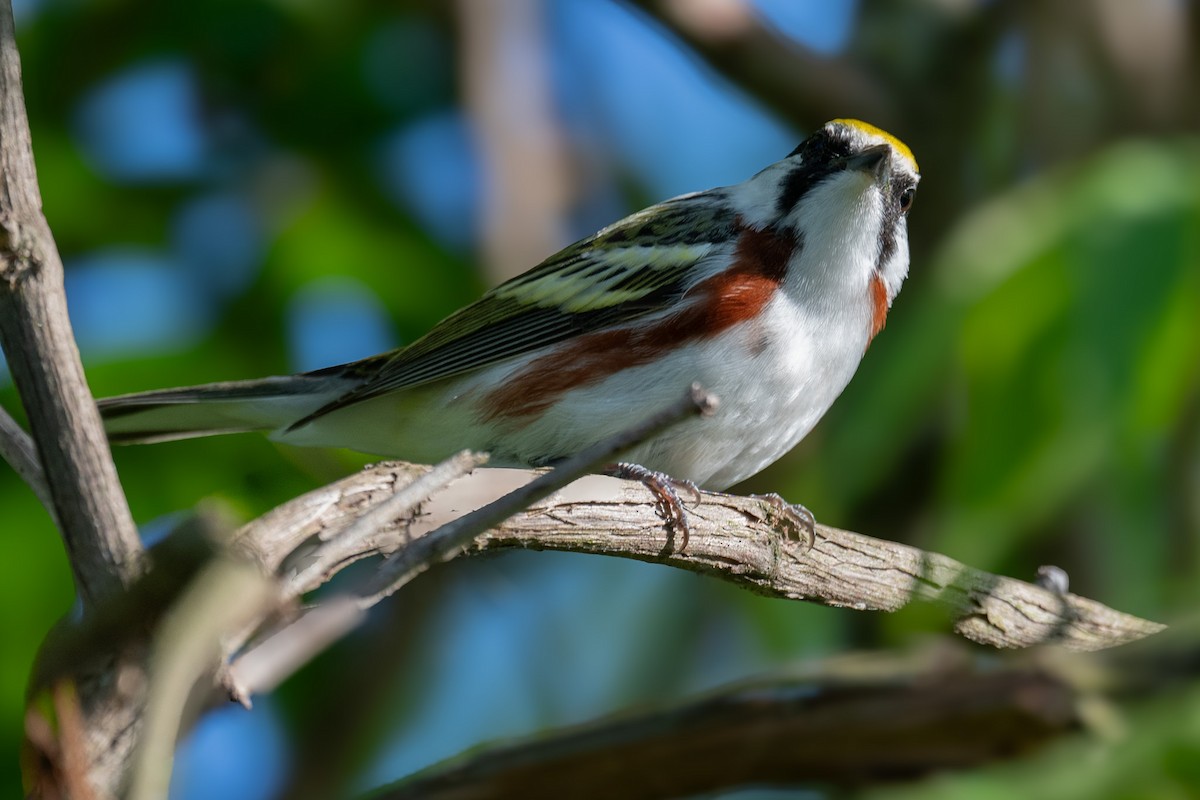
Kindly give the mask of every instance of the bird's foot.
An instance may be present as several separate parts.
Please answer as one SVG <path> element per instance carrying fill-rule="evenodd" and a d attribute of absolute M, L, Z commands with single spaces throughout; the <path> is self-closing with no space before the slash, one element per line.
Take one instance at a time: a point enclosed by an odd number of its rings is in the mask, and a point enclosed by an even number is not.
<path fill-rule="evenodd" d="M 685 551 L 689 541 L 690 529 L 686 511 L 679 495 L 679 490 L 685 490 L 692 495 L 696 504 L 701 502 L 701 492 L 693 481 L 676 479 L 662 472 L 651 470 L 636 464 L 625 462 L 619 462 L 606 469 L 607 474 L 615 477 L 640 481 L 654 496 L 656 513 L 663 519 L 668 532 L 679 534 L 680 544 L 676 551 L 681 554 Z"/>
<path fill-rule="evenodd" d="M 816 543 L 815 515 L 804 505 L 788 503 L 779 495 L 773 492 L 765 495 L 751 495 L 755 498 L 767 501 L 778 522 L 782 522 L 787 531 L 787 538 L 791 540 L 804 541 L 806 551 L 812 548 Z"/>

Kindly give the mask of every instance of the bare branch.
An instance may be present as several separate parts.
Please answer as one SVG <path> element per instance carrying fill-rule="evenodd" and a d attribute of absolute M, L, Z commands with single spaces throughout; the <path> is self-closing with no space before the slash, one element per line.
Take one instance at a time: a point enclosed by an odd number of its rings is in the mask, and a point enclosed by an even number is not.
<path fill-rule="evenodd" d="M 812 549 L 791 541 L 768 500 L 705 492 L 700 504 L 689 509 L 692 533 L 687 553 L 672 552 L 648 491 L 638 482 L 589 475 L 475 538 L 475 551 L 511 548 L 560 550 L 634 558 L 709 574 L 766 595 L 876 611 L 898 610 L 916 598 L 930 601 L 948 610 L 956 633 L 994 647 L 1015 648 L 1053 641 L 1073 650 L 1095 650 L 1139 639 L 1161 630 L 1162 625 L 1115 611 L 1088 599 L 973 569 L 943 555 L 820 525 Z M 397 462 L 378 465 L 287 504 L 241 530 L 234 546 L 272 573 L 297 548 L 316 538 L 326 538 L 345 528 L 349 520 L 427 472 L 428 468 Z M 461 518 L 461 508 L 477 508 L 529 482 L 530 470 L 479 469 L 423 504 L 420 516 L 390 522 L 340 565 L 390 549 L 418 553 L 414 545 L 444 523 Z M 298 592 L 314 590 L 328 575 L 293 587 Z M 409 563 L 408 577 L 431 562 Z M 443 551 L 423 549 L 436 561 Z"/>
<path fill-rule="evenodd" d="M 54 713 L 60 732 L 57 741 L 59 756 L 60 782 L 56 786 L 65 790 L 65 794 L 73 800 L 93 800 L 96 794 L 90 783 L 87 741 L 87 731 L 79 696 L 74 685 L 64 680 L 54 687 L 52 693 Z"/>
<path fill-rule="evenodd" d="M 565 460 L 560 465 L 501 498 L 468 514 L 448 522 L 389 558 L 363 593 L 364 604 L 369 607 L 389 595 L 433 564 L 455 557 L 479 535 L 584 475 L 612 462 L 617 456 L 689 416 L 712 413 L 718 401 L 696 383 L 681 400 L 620 433 L 596 444 Z"/>
<path fill-rule="evenodd" d="M 10 0 L 0 0 L 0 341 L 27 415 L 56 522 L 64 541 L 79 597 L 89 613 L 133 584 L 142 569 L 143 549 L 113 464 L 96 406 L 88 389 L 67 313 L 62 264 L 42 209 L 21 83 L 21 73 Z M 116 678 L 141 671 L 137 647 L 128 652 L 105 649 L 110 657 L 103 669 L 77 672 L 76 688 L 84 754 L 64 745 L 63 753 L 71 756 L 62 775 L 68 786 L 81 775 L 100 798 L 115 794 L 142 707 L 122 686 L 129 684 Z M 26 452 L 22 473 L 29 481 L 31 460 Z"/>
<path fill-rule="evenodd" d="M 49 487 L 32 439 L 8 413 L 5 409 L 0 408 L 0 457 L 9 463 L 17 474 L 33 491 L 52 518 L 57 519 Z"/>
<path fill-rule="evenodd" d="M 986 664 L 944 647 L 903 660 L 879 652 L 829 660 L 819 674 L 774 678 L 735 686 L 668 708 L 610 718 L 513 743 L 488 747 L 435 766 L 370 796 L 378 800 L 471 798 L 475 800 L 540 796 L 547 786 L 571 786 L 571 798 L 630 798 L 636 800 L 705 795 L 747 785 L 860 787 L 875 781 L 914 778 L 939 770 L 965 768 L 1024 753 L 1080 726 L 1077 701 L 1082 693 L 1054 671 L 1029 663 Z"/>
<path fill-rule="evenodd" d="M 140 569 L 141 545 L 110 456 L 98 413 L 87 386 L 67 314 L 61 262 L 42 211 L 22 92 L 19 56 L 16 47 L 10 1 L 0 2 L 0 340 L 28 416 L 81 597 L 89 606 L 101 596 L 129 585 Z"/>
<path fill-rule="evenodd" d="M 648 490 L 640 483 L 599 476 L 580 478 L 547 498 L 542 496 L 590 464 L 611 459 L 613 454 L 697 406 L 692 398 L 559 470 L 535 477 L 535 471 L 482 469 L 455 481 L 415 510 L 407 500 L 399 505 L 410 510 L 403 518 L 370 511 L 431 473 L 431 468 L 395 463 L 379 465 L 292 501 L 242 529 L 232 549 L 253 559 L 261 574 L 279 577 L 297 552 L 355 528 L 354 520 L 369 515 L 378 523 L 368 536 L 352 535 L 328 570 L 312 570 L 289 591 L 302 592 L 317 587 L 354 559 L 394 551 L 404 555 L 401 582 L 409 580 L 431 564 L 463 552 L 462 537 L 473 538 L 476 551 L 508 548 L 569 550 L 654 561 L 720 577 L 760 593 L 869 610 L 894 610 L 919 597 L 947 607 L 960 635 L 998 647 L 1018 647 L 1053 641 L 1078 650 L 1099 649 L 1142 637 L 1161 629 L 1160 625 L 1116 612 L 1086 599 L 971 569 L 943 556 L 819 525 L 814 546 L 793 542 L 771 501 L 706 492 L 689 512 L 693 532 L 688 553 L 673 552 Z M 274 684 L 360 621 L 362 600 L 323 605 L 247 651 L 230 668 L 233 686 L 256 692 Z M 220 638 L 222 662 L 238 651 L 241 634 L 277 617 L 283 598 L 279 583 L 266 602 L 220 603 L 237 614 L 220 618 L 218 627 L 178 623 L 204 640 L 167 640 L 173 614 L 167 616 L 158 652 L 174 655 Z M 71 652 L 96 652 L 79 639 L 43 660 L 49 682 L 72 673 L 88 660 Z M 194 680 L 208 658 L 190 658 L 190 672 L 173 682 L 167 709 L 179 709 L 180 686 Z M 155 568 L 136 588 L 159 592 L 151 583 L 177 587 L 182 583 Z M 125 611 L 129 620 L 165 604 L 136 602 Z M 113 644 L 115 638 L 85 629 L 84 638 Z M 508 518 L 513 510 L 536 497 L 543 497 L 536 506 Z M 165 779 L 152 770 L 143 785 L 151 790 Z M 141 728 L 132 720 L 122 729 L 135 735 Z M 150 754 L 144 764 L 161 763 L 161 755 Z M 155 740 L 173 738 L 174 730 L 155 735 Z M 444 484 L 444 475 L 424 486 Z M 461 508 L 481 509 L 463 516 Z M 226 591 L 204 596 L 226 597 Z"/>
<path fill-rule="evenodd" d="M 356 605 L 362 611 L 378 603 L 432 565 L 457 556 L 480 534 L 598 467 L 613 461 L 614 457 L 689 416 L 711 413 L 718 400 L 694 384 L 681 400 L 621 432 L 569 458 L 552 471 L 537 476 L 490 503 L 448 521 L 418 539 L 414 539 L 384 562 L 374 576 L 357 592 Z M 322 533 L 333 537 L 319 547 L 313 563 L 291 576 L 282 576 L 283 596 L 289 599 L 328 580 L 335 571 L 370 552 L 380 552 L 379 539 L 433 492 L 438 491 L 484 459 L 478 454 L 462 453 L 426 473 L 375 506 L 342 531 Z M 251 694 L 276 684 L 321 649 L 352 628 L 362 616 L 332 611 L 322 615 L 306 614 L 268 637 L 231 666 L 223 678 L 233 696 L 247 706 Z M 247 630 L 229 640 L 230 653 L 239 648 L 251 632 Z M 305 626 L 310 638 L 284 635 L 288 627 Z"/>
<path fill-rule="evenodd" d="M 46 636 L 29 679 L 29 697 L 36 698 L 58 690 L 63 684 L 76 686 L 84 716 L 82 741 L 86 752 L 72 763 L 84 763 L 86 769 L 68 769 L 64 760 L 72 751 L 66 728 L 56 738 L 55 727 L 32 712 L 27 718 L 26 734 L 32 746 L 43 754 L 46 767 L 41 778 L 49 787 L 65 787 L 63 796 L 77 797 L 72 776 L 82 775 L 96 798 L 116 797 L 128 779 L 129 767 L 140 738 L 146 704 L 151 637 L 171 624 L 162 625 L 165 612 L 176 613 L 182 596 L 213 561 L 214 541 L 227 540 L 231 525 L 207 510 L 183 523 L 152 550 L 152 568 L 142 572 L 127 591 L 105 595 L 81 618 L 68 617 Z M 229 613 L 243 614 L 249 608 L 256 619 L 267 616 L 267 609 L 231 601 Z M 222 662 L 216 656 L 201 667 L 216 668 Z M 243 567 L 264 584 L 258 569 Z M 200 686 L 206 696 L 211 693 L 211 680 Z M 31 700 L 31 710 L 40 704 Z"/>
<path fill-rule="evenodd" d="M 626 0 L 664 26 L 723 76 L 734 82 L 800 128 L 811 130 L 834 117 L 855 116 L 873 120 L 887 128 L 896 120 L 898 112 L 885 86 L 848 60 L 820 55 L 785 37 L 759 17 L 748 3 L 690 3 L 665 0 Z M 710 25 L 705 16 L 713 11 L 714 5 L 720 6 L 722 19 Z"/>
<path fill-rule="evenodd" d="M 1200 617 L 1175 623 L 1167 633 L 1104 653 L 1068 653 L 1056 648 L 1038 649 L 999 660 L 944 640 L 899 654 L 894 651 L 852 653 L 728 687 L 660 709 L 622 714 L 508 743 L 478 748 L 369 794 L 376 800 L 517 797 L 535 795 L 532 786 L 572 785 L 572 797 L 652 798 L 703 795 L 751 783 L 796 789 L 812 785 L 856 789 L 868 783 L 915 778 L 937 771 L 966 768 L 1025 754 L 1062 735 L 1098 727 L 1096 708 L 1127 710 L 1115 705 L 1162 701 L 1193 689 L 1200 656 Z M 1136 729 L 1123 737 L 1136 740 Z"/>
<path fill-rule="evenodd" d="M 756 499 L 706 493 L 702 505 L 692 510 L 693 533 L 687 554 L 663 553 L 661 535 L 647 526 L 644 514 L 632 506 L 595 503 L 556 505 L 552 514 L 526 514 L 509 521 L 490 534 L 480 548 L 519 546 L 617 555 L 667 563 L 722 578 L 769 596 L 798 599 L 859 610 L 896 611 L 915 599 L 930 601 L 950 612 L 955 632 L 971 640 L 1004 649 L 1053 642 L 1075 650 L 1102 649 L 1138 639 L 1163 629 L 1161 625 L 1118 612 L 1073 594 L 1058 594 L 1032 584 L 974 569 L 943 555 L 818 524 L 813 549 L 789 543 L 769 503 Z"/>
<path fill-rule="evenodd" d="M 343 531 L 320 545 L 314 552 L 303 557 L 308 564 L 284 580 L 284 596 L 291 598 L 303 593 L 297 587 L 318 585 L 338 571 L 340 563 L 360 558 L 362 552 L 374 549 L 373 538 L 379 531 L 398 519 L 406 517 L 431 496 L 462 476 L 486 462 L 488 455 L 464 451 L 442 463 L 360 516 Z"/>
<path fill-rule="evenodd" d="M 125 796 L 131 800 L 150 800 L 167 796 L 176 742 L 199 706 L 192 698 L 193 690 L 199 686 L 205 698 L 212 683 L 201 684 L 201 680 L 216 670 L 220 662 L 222 637 L 277 605 L 277 588 L 248 564 L 218 558 L 192 581 L 158 628 L 149 666 L 149 689 L 128 791 Z"/>
<path fill-rule="evenodd" d="M 229 667 L 223 681 L 234 699 L 250 709 L 252 695 L 271 691 L 312 659 L 363 622 L 367 613 L 353 597 L 341 595 L 307 610 L 290 624 L 284 626 L 248 650 Z"/>

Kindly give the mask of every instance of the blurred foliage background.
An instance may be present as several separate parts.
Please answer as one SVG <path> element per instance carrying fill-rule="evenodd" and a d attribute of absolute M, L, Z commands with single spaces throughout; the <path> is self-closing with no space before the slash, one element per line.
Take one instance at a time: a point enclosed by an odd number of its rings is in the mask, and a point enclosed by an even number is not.
<path fill-rule="evenodd" d="M 408 342 L 488 286 L 630 211 L 671 195 L 739 181 L 787 153 L 806 132 L 832 116 L 859 116 L 891 130 L 915 150 L 924 177 L 911 218 L 912 275 L 852 385 L 816 431 L 789 457 L 741 487 L 806 503 L 823 522 L 944 552 L 976 567 L 1029 579 L 1043 562 L 1065 567 L 1077 592 L 1133 613 L 1169 622 L 1191 611 L 1200 592 L 1200 11 L 1192 1 L 952 0 L 508 0 L 504 3 L 343 0 L 25 0 L 15 3 L 26 93 L 46 212 L 67 265 L 68 303 L 96 395 L 323 367 Z M 884 617 L 761 599 L 709 580 L 643 564 L 543 553 L 476 559 L 426 576 L 377 612 L 370 625 L 247 712 L 235 708 L 208 715 L 179 751 L 173 797 L 330 797 L 393 780 L 479 742 L 570 723 L 851 648 L 902 646 L 945 627 L 920 609 Z M 251 435 L 118 450 L 115 455 L 136 518 L 152 538 L 203 498 L 217 498 L 245 519 L 366 463 L 356 454 L 288 449 Z M 0 577 L 0 794 L 15 796 L 24 684 L 40 639 L 74 601 L 69 572 L 53 525 L 12 471 L 0 465 L 0 528 L 8 553 Z M 1024 775 L 1026 796 L 1195 796 L 1196 724 L 1146 754 L 1109 762 L 1101 785 Z M 1010 773 L 947 788 L 945 796 L 990 796 Z M 0 372 L 0 404 L 21 413 L 7 374 Z M 1197 720 L 1194 700 L 1178 712 Z"/>

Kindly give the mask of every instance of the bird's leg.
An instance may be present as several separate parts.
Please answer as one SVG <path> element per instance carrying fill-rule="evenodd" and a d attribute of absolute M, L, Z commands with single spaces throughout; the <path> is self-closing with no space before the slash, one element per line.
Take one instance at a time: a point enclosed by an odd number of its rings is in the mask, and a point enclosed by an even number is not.
<path fill-rule="evenodd" d="M 625 462 L 618 462 L 606 468 L 605 472 L 614 477 L 639 481 L 655 496 L 655 511 L 665 522 L 668 531 L 678 533 L 680 537 L 680 545 L 677 552 L 681 554 L 685 551 L 689 541 L 690 527 L 685 509 L 677 491 L 683 489 L 691 493 L 697 505 L 701 500 L 701 494 L 695 483 L 689 480 L 676 479 L 662 472 L 651 470 L 636 464 Z"/>
<path fill-rule="evenodd" d="M 802 540 L 806 542 L 806 550 L 811 549 L 815 544 L 816 539 L 815 532 L 815 515 L 804 505 L 787 503 L 780 495 L 773 493 L 762 495 L 752 495 L 752 497 L 767 501 L 773 511 L 785 524 L 789 530 L 788 539 Z"/>

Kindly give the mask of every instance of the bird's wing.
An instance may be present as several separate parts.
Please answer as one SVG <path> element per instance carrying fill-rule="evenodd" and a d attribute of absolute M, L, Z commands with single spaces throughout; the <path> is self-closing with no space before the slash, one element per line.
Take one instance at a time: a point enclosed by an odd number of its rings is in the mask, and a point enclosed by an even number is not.
<path fill-rule="evenodd" d="M 355 388 L 290 426 L 294 430 L 332 411 L 390 392 L 462 374 L 586 333 L 630 321 L 664 309 L 708 274 L 697 266 L 728 250 L 737 232 L 736 216 L 719 191 L 681 196 L 638 212 L 555 254 L 531 270 L 496 287 L 478 301 L 454 313 L 406 348 L 315 373 L 362 380 Z"/>

